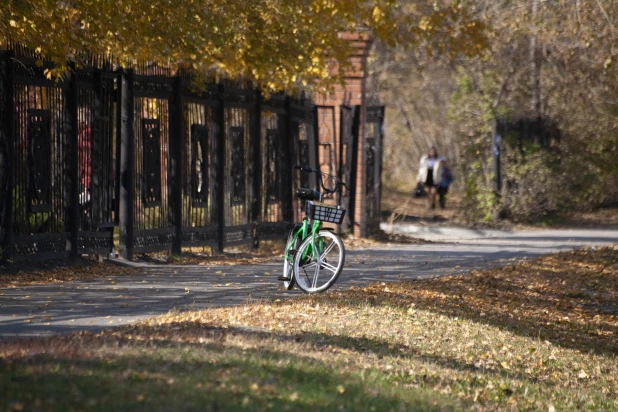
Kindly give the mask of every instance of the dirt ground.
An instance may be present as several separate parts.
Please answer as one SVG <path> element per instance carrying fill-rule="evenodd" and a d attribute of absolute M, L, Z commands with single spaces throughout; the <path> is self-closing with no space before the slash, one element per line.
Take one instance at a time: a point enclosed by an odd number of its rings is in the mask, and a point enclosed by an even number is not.
<path fill-rule="evenodd" d="M 415 198 L 411 197 L 411 192 L 404 192 L 385 187 L 384 186 L 382 196 L 382 217 L 385 222 L 391 219 L 398 221 L 415 222 L 425 224 L 438 224 L 442 223 L 451 224 L 463 224 L 462 211 L 462 202 L 461 197 L 456 194 L 447 194 L 446 206 L 443 210 L 438 204 L 433 210 L 428 207 L 428 201 L 427 197 Z"/>
<path fill-rule="evenodd" d="M 462 197 L 456 193 L 449 193 L 446 202 L 446 209 L 441 209 L 438 205 L 434 210 L 428 207 L 427 197 L 413 198 L 410 192 L 405 192 L 390 188 L 384 187 L 382 195 L 382 221 L 406 222 L 424 225 L 465 226 L 486 226 L 509 229 L 546 228 L 601 228 L 618 227 L 618 207 L 604 208 L 588 212 L 572 212 L 550 217 L 538 222 L 525 223 L 515 223 L 507 221 L 475 223 L 468 222 L 464 217 Z"/>

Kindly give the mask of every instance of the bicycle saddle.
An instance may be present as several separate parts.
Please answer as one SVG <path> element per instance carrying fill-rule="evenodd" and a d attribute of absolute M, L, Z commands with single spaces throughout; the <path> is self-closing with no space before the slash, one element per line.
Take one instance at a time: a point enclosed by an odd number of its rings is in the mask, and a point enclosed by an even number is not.
<path fill-rule="evenodd" d="M 306 188 L 300 188 L 296 190 L 296 194 L 298 198 L 306 200 L 319 200 L 321 194 L 317 191 Z"/>

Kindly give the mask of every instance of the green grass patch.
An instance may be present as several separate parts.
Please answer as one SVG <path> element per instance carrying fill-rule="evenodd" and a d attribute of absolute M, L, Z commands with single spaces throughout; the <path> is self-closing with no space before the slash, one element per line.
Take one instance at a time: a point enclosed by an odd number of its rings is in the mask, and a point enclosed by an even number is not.
<path fill-rule="evenodd" d="M 394 386 L 376 370 L 353 370 L 338 362 L 333 364 L 315 355 L 314 351 L 296 342 L 291 347 L 300 351 L 294 354 L 274 338 L 204 331 L 199 344 L 163 339 L 132 341 L 106 334 L 88 337 L 86 345 L 71 341 L 68 348 L 18 359 L 5 359 L 0 365 L 0 410 L 11 410 L 179 410 L 353 410 L 357 411 L 408 410 L 438 411 L 459 409 L 459 402 L 436 395 L 427 390 Z"/>

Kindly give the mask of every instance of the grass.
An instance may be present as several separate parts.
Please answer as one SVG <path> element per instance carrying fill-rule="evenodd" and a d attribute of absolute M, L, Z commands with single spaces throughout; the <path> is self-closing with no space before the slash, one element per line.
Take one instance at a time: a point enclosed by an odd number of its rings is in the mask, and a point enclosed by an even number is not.
<path fill-rule="evenodd" d="M 362 288 L 284 301 L 258 302 L 235 307 L 172 313 L 134 325 L 101 332 L 0 343 L 0 410 L 347 410 L 474 410 L 618 411 L 618 246 L 551 255 L 515 265 L 457 276 L 397 284 L 378 283 Z"/>
<path fill-rule="evenodd" d="M 239 410 L 296 410 L 301 409 L 324 410 L 408 410 L 413 407 L 425 410 L 450 410 L 458 405 L 447 400 L 434 399 L 429 391 L 418 389 L 411 390 L 386 384 L 377 371 L 359 371 L 339 362 L 335 366 L 320 358 L 312 343 L 281 340 L 271 336 L 217 328 L 199 327 L 199 333 L 169 335 L 155 329 L 141 329 L 151 335 L 146 340 L 140 339 L 142 331 L 132 335 L 103 334 L 96 336 L 77 336 L 53 341 L 54 350 L 50 353 L 46 346 L 52 342 L 41 341 L 27 345 L 26 353 L 41 351 L 45 353 L 24 359 L 7 358 L 0 368 L 0 407 L 4 410 L 38 409 L 67 410 Z"/>

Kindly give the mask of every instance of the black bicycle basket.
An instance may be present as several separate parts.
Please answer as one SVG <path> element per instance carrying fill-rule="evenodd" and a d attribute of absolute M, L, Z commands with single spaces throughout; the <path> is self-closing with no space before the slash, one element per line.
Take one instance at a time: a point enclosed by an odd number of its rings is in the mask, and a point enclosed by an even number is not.
<path fill-rule="evenodd" d="M 344 218 L 346 210 L 341 208 L 323 204 L 311 201 L 307 201 L 307 207 L 306 212 L 308 217 L 325 222 L 340 224 Z"/>

